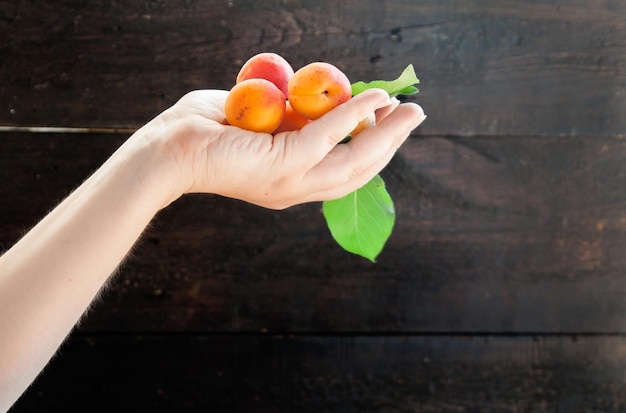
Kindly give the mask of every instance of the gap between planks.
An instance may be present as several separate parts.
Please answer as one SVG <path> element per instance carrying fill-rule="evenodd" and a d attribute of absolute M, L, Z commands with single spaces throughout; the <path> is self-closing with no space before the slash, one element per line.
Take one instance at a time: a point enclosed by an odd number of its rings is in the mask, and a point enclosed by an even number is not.
<path fill-rule="evenodd" d="M 90 133 L 99 134 L 134 134 L 139 128 L 107 127 L 72 127 L 50 126 L 22 126 L 0 125 L 0 133 L 21 132 L 33 133 L 66 134 L 86 134 Z M 467 134 L 463 133 L 455 134 L 445 134 L 437 133 L 423 134 L 413 132 L 412 136 L 416 138 L 424 137 L 433 138 L 453 139 L 464 138 L 474 138 L 478 139 L 493 138 L 567 138 L 614 139 L 619 140 L 626 139 L 626 134 L 594 135 L 549 134 L 545 135 L 540 134 L 534 135 L 524 135 L 506 134 L 500 135 L 478 134 Z"/>
<path fill-rule="evenodd" d="M 137 128 L 103 128 L 81 127 L 65 127 L 43 126 L 0 126 L 0 132 L 19 132 L 42 133 L 62 133 L 69 134 L 73 133 L 78 134 L 90 133 L 109 134 L 131 134 L 136 132 Z"/>

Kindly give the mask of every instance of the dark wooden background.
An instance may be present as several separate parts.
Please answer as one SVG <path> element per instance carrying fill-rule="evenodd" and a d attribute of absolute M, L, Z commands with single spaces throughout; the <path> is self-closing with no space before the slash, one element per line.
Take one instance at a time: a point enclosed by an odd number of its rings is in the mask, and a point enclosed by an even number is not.
<path fill-rule="evenodd" d="M 104 161 L 138 127 L 194 88 L 230 88 L 241 63 L 257 51 L 277 51 L 297 68 L 316 59 L 335 63 L 354 81 L 394 77 L 411 62 L 421 78 L 419 101 L 429 116 L 383 173 L 398 211 L 397 227 L 376 265 L 344 252 L 330 238 L 317 203 L 277 212 L 214 196 L 186 196 L 159 214 L 113 282 L 41 376 L 10 412 L 42 411 L 391 412 L 626 412 L 626 0 L 387 0 L 71 1 L 1 1 L 0 8 L 0 248 L 5 249 Z"/>

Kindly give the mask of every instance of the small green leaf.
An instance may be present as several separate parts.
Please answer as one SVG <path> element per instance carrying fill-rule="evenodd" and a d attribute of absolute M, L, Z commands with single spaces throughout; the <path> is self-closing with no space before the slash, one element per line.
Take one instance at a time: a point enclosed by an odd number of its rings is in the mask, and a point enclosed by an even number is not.
<path fill-rule="evenodd" d="M 368 89 L 375 88 L 379 88 L 388 92 L 391 97 L 399 95 L 409 95 L 417 93 L 419 90 L 413 85 L 419 84 L 419 80 L 416 75 L 413 65 L 409 64 L 404 70 L 400 76 L 396 79 L 391 81 L 379 80 L 375 80 L 367 83 L 362 81 L 352 84 L 352 95 L 354 96 Z"/>
<path fill-rule="evenodd" d="M 393 202 L 385 187 L 383 179 L 378 175 L 364 186 L 340 199 L 323 202 L 323 213 L 332 236 L 339 245 L 345 250 L 368 259 L 374 262 L 390 236 L 395 222 L 395 211 Z"/>

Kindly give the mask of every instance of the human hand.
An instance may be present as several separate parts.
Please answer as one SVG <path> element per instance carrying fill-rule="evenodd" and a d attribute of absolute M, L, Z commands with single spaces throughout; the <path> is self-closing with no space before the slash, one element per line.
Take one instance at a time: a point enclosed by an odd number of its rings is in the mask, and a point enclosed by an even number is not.
<path fill-rule="evenodd" d="M 228 91 L 202 90 L 189 93 L 150 123 L 159 125 L 159 136 L 165 143 L 177 183 L 175 198 L 185 193 L 206 192 L 238 199 L 269 208 L 280 209 L 301 203 L 339 198 L 357 189 L 366 183 L 390 161 L 397 149 L 409 135 L 425 118 L 421 107 L 411 103 L 399 104 L 397 100 L 390 100 L 385 91 L 373 89 L 360 94 L 297 131 L 279 133 L 275 135 L 251 132 L 227 125 L 223 109 Z M 376 111 L 377 125 L 362 132 L 348 143 L 338 145 L 362 119 Z"/>

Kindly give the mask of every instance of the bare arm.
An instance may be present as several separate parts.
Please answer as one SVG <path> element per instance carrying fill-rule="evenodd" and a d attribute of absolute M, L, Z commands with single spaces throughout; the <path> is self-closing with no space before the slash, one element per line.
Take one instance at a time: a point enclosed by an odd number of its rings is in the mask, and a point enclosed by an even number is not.
<path fill-rule="evenodd" d="M 275 136 L 256 134 L 224 125 L 223 104 L 226 91 L 198 91 L 189 94 L 134 134 L 87 180 L 0 258 L 0 412 L 8 409 L 44 367 L 156 213 L 186 192 L 208 192 L 236 198 L 269 208 L 284 208 L 295 204 L 339 197 L 361 186 L 385 166 L 407 136 L 425 117 L 417 105 L 391 105 L 380 90 L 364 93 L 299 131 Z M 368 113 L 377 109 L 381 123 L 346 145 L 335 145 Z"/>

